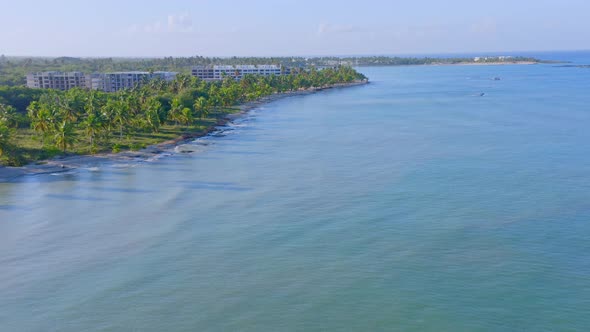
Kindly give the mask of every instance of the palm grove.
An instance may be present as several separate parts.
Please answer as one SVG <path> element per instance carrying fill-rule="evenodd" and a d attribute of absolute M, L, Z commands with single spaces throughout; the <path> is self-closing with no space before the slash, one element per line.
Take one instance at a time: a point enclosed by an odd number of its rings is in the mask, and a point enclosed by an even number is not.
<path fill-rule="evenodd" d="M 19 165 L 32 160 L 47 158 L 57 154 L 72 151 L 79 153 L 93 153 L 112 150 L 116 152 L 122 149 L 139 149 L 150 143 L 180 135 L 186 131 L 202 131 L 215 124 L 218 118 L 232 111 L 232 106 L 276 93 L 328 86 L 339 83 L 347 83 L 365 79 L 364 75 L 347 66 L 320 70 L 297 70 L 292 75 L 274 76 L 247 76 L 238 81 L 228 77 L 221 81 L 207 82 L 185 74 L 180 74 L 172 81 L 152 80 L 140 87 L 111 93 L 81 89 L 72 89 L 67 91 L 45 90 L 35 90 L 22 87 L 0 87 L 0 155 L 4 164 Z"/>

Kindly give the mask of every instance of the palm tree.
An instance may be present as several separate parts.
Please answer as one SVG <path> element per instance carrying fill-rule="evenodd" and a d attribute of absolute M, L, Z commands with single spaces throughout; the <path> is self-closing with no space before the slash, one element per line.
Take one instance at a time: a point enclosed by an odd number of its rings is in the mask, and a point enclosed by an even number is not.
<path fill-rule="evenodd" d="M 10 143 L 10 136 L 11 132 L 9 127 L 8 126 L 5 122 L 0 122 L 0 157 L 9 149 Z"/>
<path fill-rule="evenodd" d="M 84 129 L 87 136 L 88 136 L 92 152 L 96 147 L 96 143 L 95 138 L 101 131 L 103 127 L 103 122 L 100 114 L 96 112 L 91 112 L 93 113 L 88 114 L 81 124 Z"/>
<path fill-rule="evenodd" d="M 75 141 L 76 135 L 74 128 L 74 126 L 70 121 L 64 120 L 57 126 L 55 136 L 55 143 L 57 147 L 61 148 L 65 155 L 68 146 L 72 147 Z"/>
<path fill-rule="evenodd" d="M 84 105 L 84 109 L 87 114 L 90 112 L 97 110 L 99 108 L 98 103 L 97 92 L 94 90 L 90 90 L 86 98 Z"/>
<path fill-rule="evenodd" d="M 201 119 L 205 118 L 209 113 L 209 104 L 208 100 L 201 96 L 202 97 L 197 98 L 194 104 L 194 109 Z"/>
<path fill-rule="evenodd" d="M 189 125 L 194 121 L 194 117 L 191 109 L 189 108 L 183 108 L 182 110 L 182 114 L 181 121 L 184 125 L 188 126 Z"/>
<path fill-rule="evenodd" d="M 144 86 L 137 92 L 137 98 L 138 98 L 140 103 L 144 103 L 148 98 L 150 94 L 149 88 Z"/>
<path fill-rule="evenodd" d="M 168 114 L 168 120 L 173 121 L 174 121 L 176 126 L 178 126 L 178 123 L 181 121 L 182 117 L 183 106 L 181 101 L 180 98 L 176 97 L 171 101 L 170 106 L 171 106 L 170 110 Z"/>
<path fill-rule="evenodd" d="M 145 101 L 147 102 L 144 104 L 145 112 L 145 121 L 148 127 L 154 132 L 158 132 L 159 128 L 161 124 L 159 114 L 162 107 L 161 103 L 154 97 L 152 97 Z"/>
<path fill-rule="evenodd" d="M 59 106 L 65 118 L 72 122 L 76 122 L 80 115 L 84 112 L 85 106 L 85 93 L 87 92 L 78 88 L 75 88 L 67 91 L 63 96 L 57 98 Z"/>
<path fill-rule="evenodd" d="M 167 83 L 164 79 L 158 77 L 158 78 L 151 79 L 146 86 L 147 86 L 149 90 L 154 91 L 163 91 L 164 89 L 168 84 Z"/>
<path fill-rule="evenodd" d="M 112 115 L 113 115 L 112 120 L 114 124 L 118 125 L 119 131 L 119 139 L 122 140 L 123 138 L 123 133 L 124 129 L 128 123 L 130 118 L 129 109 L 129 105 L 126 101 L 125 94 L 120 94 L 116 100 L 114 107 Z"/>
<path fill-rule="evenodd" d="M 33 101 L 27 109 L 28 111 L 28 116 L 31 121 L 31 128 L 35 131 L 41 134 L 42 138 L 42 146 L 45 146 L 46 139 L 49 134 L 53 128 L 53 120 L 50 112 L 46 105 Z"/>
<path fill-rule="evenodd" d="M 0 104 L 0 122 L 4 122 L 6 126 L 11 127 L 18 127 L 19 118 L 15 108 L 10 105 Z"/>
<path fill-rule="evenodd" d="M 208 93 L 208 99 L 209 105 L 211 105 L 215 110 L 220 103 L 220 95 L 219 88 L 217 84 L 213 83 L 210 87 Z"/>
<path fill-rule="evenodd" d="M 142 110 L 141 105 L 140 96 L 138 92 L 132 92 L 125 96 L 124 99 L 128 109 L 130 117 L 134 117 L 140 114 Z"/>
<path fill-rule="evenodd" d="M 185 74 L 178 74 L 175 80 L 175 84 L 177 88 L 177 93 L 191 86 L 192 82 L 193 84 L 192 76 Z"/>

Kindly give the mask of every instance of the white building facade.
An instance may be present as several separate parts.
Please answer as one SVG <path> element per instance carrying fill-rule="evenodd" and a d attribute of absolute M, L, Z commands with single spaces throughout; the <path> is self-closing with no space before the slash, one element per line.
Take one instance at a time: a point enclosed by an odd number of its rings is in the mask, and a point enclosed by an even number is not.
<path fill-rule="evenodd" d="M 106 92 L 113 92 L 125 89 L 129 89 L 141 86 L 153 79 L 162 79 L 168 81 L 173 80 L 176 76 L 177 72 L 166 72 L 160 71 L 156 72 L 152 72 L 130 71 L 132 72 L 121 72 L 86 74 L 79 72 L 47 72 L 31 73 L 26 76 L 27 84 L 29 88 L 68 90 L 76 87 L 103 91 Z"/>
<path fill-rule="evenodd" d="M 168 81 L 173 80 L 176 76 L 177 72 L 152 72 L 154 73 L 137 71 L 132 71 L 130 72 L 118 72 L 106 73 L 92 74 L 90 78 L 90 88 L 96 90 L 107 92 L 115 92 L 124 89 L 130 89 L 141 86 L 154 79 L 162 79 Z"/>
<path fill-rule="evenodd" d="M 222 80 L 226 77 L 231 77 L 237 80 L 241 79 L 246 75 L 258 75 L 267 76 L 288 74 L 288 70 L 284 69 L 280 66 L 276 65 L 234 65 L 236 66 L 228 65 L 212 65 L 210 66 L 196 66 L 192 68 L 192 75 L 206 81 Z"/>
<path fill-rule="evenodd" d="M 26 76 L 27 87 L 32 88 L 67 90 L 77 87 L 82 88 L 89 88 L 90 86 L 89 77 L 81 72 L 58 72 L 55 71 L 51 72 L 43 72 L 31 73 Z"/>

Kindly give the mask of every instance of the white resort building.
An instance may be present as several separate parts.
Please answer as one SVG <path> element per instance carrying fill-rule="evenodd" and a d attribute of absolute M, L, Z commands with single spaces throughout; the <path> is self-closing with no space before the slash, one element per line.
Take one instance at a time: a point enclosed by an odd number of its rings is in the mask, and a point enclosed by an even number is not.
<path fill-rule="evenodd" d="M 237 80 L 241 79 L 246 75 L 258 75 L 267 76 L 288 74 L 290 70 L 277 65 L 211 65 L 209 66 L 196 66 L 192 68 L 192 75 L 207 81 L 217 80 L 221 80 L 225 77 L 231 77 Z"/>
<path fill-rule="evenodd" d="M 53 71 L 51 72 L 45 72 L 29 73 L 26 77 L 27 87 L 32 88 L 54 89 L 59 90 L 68 90 L 75 87 L 86 88 L 90 88 L 88 78 L 83 72 L 61 72 Z"/>
<path fill-rule="evenodd" d="M 157 78 L 169 81 L 174 79 L 177 73 L 175 72 L 167 72 L 159 71 L 151 73 L 150 72 L 133 71 L 129 72 L 119 72 L 105 73 L 85 74 L 81 72 L 49 72 L 31 73 L 26 76 L 28 88 L 34 88 L 68 90 L 77 87 L 103 91 L 106 92 L 114 92 L 123 89 L 128 89 L 140 86 L 153 79 Z"/>
<path fill-rule="evenodd" d="M 132 71 L 130 72 L 123 72 L 101 73 L 90 75 L 90 88 L 94 90 L 98 90 L 106 92 L 113 92 L 125 89 L 129 89 L 143 85 L 153 79 L 161 79 L 169 81 L 174 79 L 177 73 L 175 72 L 161 72 L 161 71 L 150 73 L 151 72 Z"/>

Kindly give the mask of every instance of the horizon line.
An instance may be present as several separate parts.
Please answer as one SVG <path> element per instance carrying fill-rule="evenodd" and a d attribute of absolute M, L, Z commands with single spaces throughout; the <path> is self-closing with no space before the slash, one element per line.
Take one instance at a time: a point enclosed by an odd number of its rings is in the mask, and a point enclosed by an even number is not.
<path fill-rule="evenodd" d="M 117 55 L 103 56 L 73 55 L 16 55 L 0 54 L 2 56 L 16 58 L 61 58 L 65 57 L 85 59 L 106 59 L 110 58 L 127 59 L 159 59 L 172 57 L 173 58 L 188 58 L 192 57 L 215 58 L 306 58 L 334 57 L 340 58 L 353 57 L 373 57 L 377 56 L 388 57 L 420 57 L 452 55 L 486 55 L 504 53 L 540 53 L 563 52 L 589 52 L 590 49 L 557 49 L 555 50 L 528 50 L 494 51 L 475 51 L 453 52 L 404 53 L 397 53 L 349 54 L 328 54 L 320 55 L 316 54 L 298 55 L 201 55 L 197 54 L 191 55 L 162 55 L 158 56 L 150 55 L 137 55 L 121 56 Z"/>

